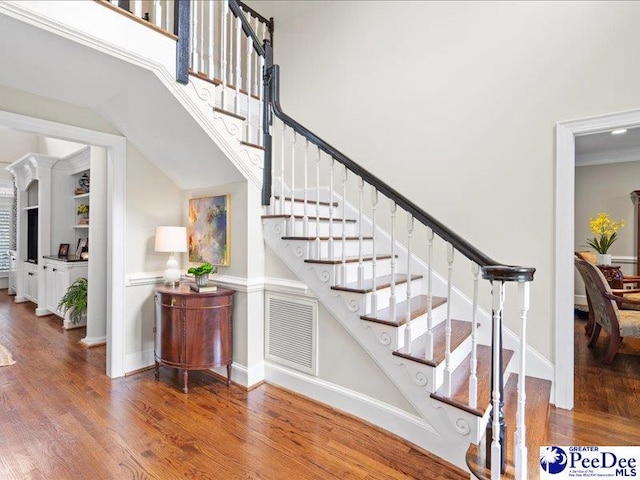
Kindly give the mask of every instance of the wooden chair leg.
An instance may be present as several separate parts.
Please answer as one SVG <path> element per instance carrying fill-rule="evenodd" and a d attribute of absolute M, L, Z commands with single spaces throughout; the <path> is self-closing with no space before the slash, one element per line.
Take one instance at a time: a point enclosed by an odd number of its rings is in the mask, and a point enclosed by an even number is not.
<path fill-rule="evenodd" d="M 600 324 L 596 323 L 595 322 L 591 336 L 591 337 L 588 343 L 588 347 L 594 347 L 598 339 L 601 329 L 602 328 Z"/>
<path fill-rule="evenodd" d="M 607 364 L 610 364 L 613 360 L 618 350 L 621 343 L 621 337 L 617 334 L 611 334 L 607 352 L 603 361 Z"/>

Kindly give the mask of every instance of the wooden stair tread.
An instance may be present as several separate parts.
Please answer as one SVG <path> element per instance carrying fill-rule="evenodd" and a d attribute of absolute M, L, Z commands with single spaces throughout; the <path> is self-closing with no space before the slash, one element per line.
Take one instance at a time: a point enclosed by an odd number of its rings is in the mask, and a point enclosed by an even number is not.
<path fill-rule="evenodd" d="M 407 300 L 397 303 L 395 319 L 390 318 L 391 308 L 380 309 L 375 315 L 363 315 L 360 319 L 393 326 L 399 326 L 404 324 L 406 321 Z M 417 318 L 427 312 L 427 295 L 419 295 L 411 298 L 411 319 Z M 432 300 L 432 310 L 446 303 L 446 298 L 434 296 Z"/>
<path fill-rule="evenodd" d="M 210 83 L 216 86 L 221 85 L 222 85 L 222 83 L 219 79 L 213 78 L 209 78 L 207 74 L 203 72 L 196 72 L 190 69 L 188 72 L 189 75 L 193 76 Z"/>
<path fill-rule="evenodd" d="M 315 200 L 311 200 L 307 199 L 307 203 L 310 205 L 316 205 L 318 204 L 324 206 L 328 206 L 331 204 L 328 202 L 324 201 L 316 202 Z M 294 197 L 293 201 L 296 202 L 300 203 L 304 203 L 304 198 L 298 198 Z M 276 195 L 275 194 L 274 199 L 278 200 L 282 197 L 280 195 Z M 291 198 L 285 195 L 284 198 L 287 201 L 291 201 Z M 338 206 L 338 202 L 332 202 L 332 206 L 336 207 Z"/>
<path fill-rule="evenodd" d="M 491 346 L 477 345 L 477 404 L 479 407 L 475 408 L 469 407 L 469 389 L 470 353 L 452 374 L 451 385 L 452 385 L 450 398 L 445 396 L 444 386 L 440 388 L 429 396 L 433 398 L 466 411 L 475 415 L 483 417 L 486 407 L 490 404 L 491 386 Z M 503 373 L 506 368 L 514 352 L 503 348 L 502 355 L 502 361 Z"/>
<path fill-rule="evenodd" d="M 318 264 L 340 265 L 343 262 L 341 258 L 339 259 L 332 260 L 324 259 L 308 259 L 304 260 L 305 263 Z M 344 261 L 347 263 L 355 263 L 359 262 L 359 256 L 346 256 Z M 392 256 L 389 254 L 379 254 L 375 256 L 377 262 L 379 260 L 384 260 L 391 259 Z M 363 256 L 363 262 L 369 262 L 373 260 L 373 256 Z"/>
<path fill-rule="evenodd" d="M 318 239 L 322 241 L 326 241 L 332 238 L 335 240 L 340 240 L 340 241 L 344 238 L 340 236 L 335 236 L 331 237 L 327 236 L 314 237 L 292 236 L 281 237 L 282 240 L 291 240 L 310 241 L 314 241 Z M 346 236 L 343 240 L 350 241 L 355 241 L 359 240 L 359 236 Z M 374 238 L 370 236 L 363 236 L 362 240 L 371 240 Z"/>
<path fill-rule="evenodd" d="M 244 121 L 246 120 L 246 118 L 233 112 L 228 111 L 218 107 L 213 107 L 213 111 L 215 112 L 224 114 L 235 118 Z"/>
<path fill-rule="evenodd" d="M 275 215 L 263 215 L 262 218 L 265 219 L 276 218 L 280 218 L 289 219 L 292 215 L 288 214 L 277 214 Z M 330 217 L 319 217 L 320 221 L 331 221 Z M 304 219 L 304 215 L 293 215 L 294 219 Z M 345 219 L 345 223 L 354 223 L 357 221 L 354 219 Z M 333 218 L 332 221 L 335 222 L 341 222 L 344 220 L 341 218 Z M 318 217 L 307 217 L 311 220 L 315 221 Z"/>
<path fill-rule="evenodd" d="M 255 148 L 260 150 L 264 150 L 264 147 L 260 145 L 253 143 L 245 141 L 240 141 L 241 144 L 250 147 Z"/>
<path fill-rule="evenodd" d="M 394 351 L 393 355 L 421 363 L 429 366 L 436 367 L 444 361 L 445 357 L 446 342 L 445 335 L 446 322 L 442 322 L 433 328 L 434 345 L 433 348 L 433 359 L 429 360 L 425 359 L 426 348 L 425 350 L 426 343 L 424 339 L 426 333 L 415 339 L 412 343 L 412 348 L 410 354 L 405 353 L 401 350 Z M 451 336 L 451 351 L 453 351 L 464 342 L 464 340 L 470 336 L 472 328 L 471 322 L 451 319 L 451 325 L 452 329 Z"/>
<path fill-rule="evenodd" d="M 363 287 L 358 287 L 358 282 L 352 282 L 344 286 L 331 286 L 332 290 L 344 291 L 358 293 L 370 293 L 373 289 L 373 280 L 371 279 L 364 280 Z M 391 285 L 392 275 L 386 275 L 384 276 L 380 276 L 376 278 L 376 289 L 382 289 L 387 288 Z M 395 274 L 395 284 L 402 284 L 407 282 L 407 274 Z M 422 278 L 422 275 L 412 275 L 410 280 L 416 280 Z"/>
<path fill-rule="evenodd" d="M 532 377 L 526 377 L 525 381 L 526 399 L 525 415 L 526 423 L 526 443 L 528 450 L 527 466 L 529 478 L 536 478 L 539 471 L 539 446 L 546 444 L 546 426 L 548 421 L 551 386 L 550 381 Z M 515 479 L 515 452 L 513 439 L 517 425 L 516 421 L 517 403 L 517 387 L 518 375 L 512 374 L 504 388 L 505 402 L 503 411 L 507 427 L 506 431 L 507 453 L 507 464 L 505 474 L 500 478 L 507 479 Z M 485 467 L 486 437 L 478 445 L 472 444 L 467 451 L 466 462 L 473 475 L 480 479 L 491 479 L 490 469 Z"/>

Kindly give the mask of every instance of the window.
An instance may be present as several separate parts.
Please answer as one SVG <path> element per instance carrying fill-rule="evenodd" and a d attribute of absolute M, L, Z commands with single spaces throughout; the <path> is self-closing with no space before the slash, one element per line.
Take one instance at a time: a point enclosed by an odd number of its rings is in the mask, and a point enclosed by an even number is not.
<path fill-rule="evenodd" d="M 13 193 L 11 190 L 11 195 L 7 195 L 2 187 L 0 189 L 0 273 L 7 273 L 10 269 L 10 259 L 9 250 L 11 249 L 12 237 L 12 217 Z"/>

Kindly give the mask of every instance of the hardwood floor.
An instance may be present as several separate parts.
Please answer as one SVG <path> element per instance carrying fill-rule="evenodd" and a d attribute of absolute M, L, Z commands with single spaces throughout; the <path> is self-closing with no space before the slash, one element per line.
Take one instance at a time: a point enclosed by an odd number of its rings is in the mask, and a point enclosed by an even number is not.
<path fill-rule="evenodd" d="M 638 402 L 640 395 L 640 339 L 626 338 L 610 366 L 599 361 L 604 357 L 608 343 L 608 337 L 605 332 L 601 334 L 596 346 L 591 349 L 587 347 L 588 338 L 584 331 L 585 320 L 576 318 L 574 322 L 575 362 L 575 406 L 572 412 L 551 407 L 547 437 L 548 445 L 640 445 L 640 410 Z"/>
<path fill-rule="evenodd" d="M 188 396 L 179 391 L 180 380 L 173 369 L 162 369 L 160 382 L 155 382 L 152 370 L 112 381 L 105 376 L 105 347 L 86 349 L 77 344 L 85 329 L 63 331 L 57 317 L 35 318 L 32 303 L 15 305 L 5 291 L 0 291 L 0 340 L 12 353 L 17 364 L 0 368 L 0 478 L 5 479 L 230 479 L 327 479 L 331 478 L 388 479 L 468 479 L 468 474 L 396 438 L 348 416 L 268 384 L 248 392 L 237 386 L 226 387 L 222 381 L 195 371 L 191 376 Z M 640 341 L 627 341 L 611 366 L 605 367 L 597 360 L 606 350 L 606 338 L 601 338 L 595 349 L 587 349 L 583 320 L 576 320 L 576 406 L 573 412 L 551 408 L 546 445 L 640 445 L 640 411 L 637 407 L 640 377 Z M 529 445 L 530 451 L 540 446 Z"/>
<path fill-rule="evenodd" d="M 189 395 L 184 395 L 178 388 L 180 381 L 172 369 L 161 369 L 161 382 L 156 382 L 152 370 L 112 381 L 105 376 L 105 347 L 86 349 L 77 344 L 84 335 L 84 329 L 63 331 L 58 317 L 35 318 L 33 303 L 15 305 L 5 291 L 0 291 L 0 342 L 10 350 L 17 364 L 0 368 L 0 479 L 178 479 L 187 478 L 210 479 L 415 479 L 468 478 L 468 474 L 384 432 L 289 392 L 267 385 L 248 392 L 237 386 L 226 387 L 222 381 L 196 372 L 190 375 Z"/>

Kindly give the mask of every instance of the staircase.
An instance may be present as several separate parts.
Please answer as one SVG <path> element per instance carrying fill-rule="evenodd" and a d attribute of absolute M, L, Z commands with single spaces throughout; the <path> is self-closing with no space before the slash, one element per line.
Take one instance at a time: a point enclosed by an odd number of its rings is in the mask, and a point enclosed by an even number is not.
<path fill-rule="evenodd" d="M 537 446 L 544 444 L 543 418 L 547 417 L 551 382 L 526 376 L 526 323 L 533 268 L 510 266 L 494 261 L 381 180 L 284 113 L 279 104 L 279 66 L 273 64 L 272 36 L 273 23 L 236 0 L 221 1 L 175 2 L 178 30 L 178 78 L 200 98 L 202 110 L 212 114 L 213 122 L 254 166 L 263 161 L 264 242 L 302 281 L 397 387 L 416 411 L 421 438 L 414 443 L 458 465 L 465 463 L 476 478 L 527 478 L 527 471 L 537 472 Z M 519 337 L 503 328 L 507 287 L 516 289 L 514 310 L 519 312 L 521 328 Z M 150 17 L 160 29 L 171 23 L 166 8 Z M 132 11 L 142 14 L 142 1 L 131 0 Z M 169 3 L 157 0 L 153 5 L 167 7 Z"/>

